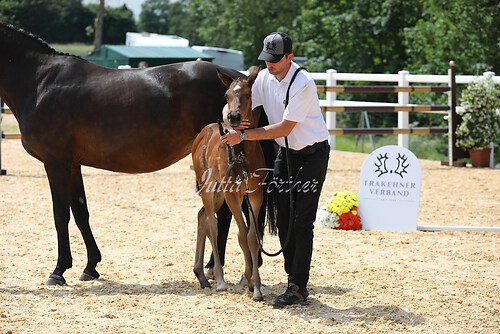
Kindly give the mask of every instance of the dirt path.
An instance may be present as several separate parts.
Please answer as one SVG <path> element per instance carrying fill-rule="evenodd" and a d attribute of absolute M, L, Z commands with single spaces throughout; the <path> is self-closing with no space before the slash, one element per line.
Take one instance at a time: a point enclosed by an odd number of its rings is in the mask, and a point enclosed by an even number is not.
<path fill-rule="evenodd" d="M 250 294 L 238 282 L 243 268 L 243 258 L 237 244 L 235 227 L 231 227 L 225 274 L 230 290 L 222 293 L 201 288 L 192 272 L 196 229 L 195 216 L 201 204 L 193 189 L 194 175 L 188 158 L 162 171 L 140 175 L 126 175 L 88 168 L 83 169 L 94 234 L 104 257 L 98 268 L 102 278 L 93 283 L 77 281 L 86 261 L 84 246 L 74 222 L 69 223 L 74 267 L 66 272 L 68 287 L 46 287 L 44 283 L 55 266 L 57 250 L 48 183 L 41 163 L 26 154 L 19 141 L 3 141 L 2 146 L 2 167 L 8 169 L 8 175 L 0 177 L 0 333 L 315 333 L 498 333 L 500 329 L 500 233 L 480 232 L 425 232 L 405 233 L 364 231 L 348 232 L 316 228 L 310 287 L 310 306 L 273 309 L 269 304 L 284 288 L 285 278 L 281 258 L 266 258 L 261 271 L 265 301 L 261 303 L 252 302 Z M 438 162 L 420 161 L 423 173 L 419 225 L 455 225 L 500 226 L 500 174 L 499 170 L 442 167 Z M 358 191 L 360 168 L 367 155 L 334 151 L 331 156 L 327 180 L 322 196 L 323 205 L 335 190 Z M 265 243 L 270 248 L 278 247 L 276 237 L 267 237 Z"/>

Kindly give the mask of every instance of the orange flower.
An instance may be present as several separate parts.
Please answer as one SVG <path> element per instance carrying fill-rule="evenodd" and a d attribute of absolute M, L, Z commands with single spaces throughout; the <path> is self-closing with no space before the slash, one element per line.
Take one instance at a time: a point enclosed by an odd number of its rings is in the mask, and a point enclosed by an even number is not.
<path fill-rule="evenodd" d="M 352 212 L 346 212 L 348 213 L 341 214 L 339 217 L 339 226 L 335 229 L 350 230 L 357 230 L 361 229 L 361 224 L 360 217 L 351 213 Z"/>

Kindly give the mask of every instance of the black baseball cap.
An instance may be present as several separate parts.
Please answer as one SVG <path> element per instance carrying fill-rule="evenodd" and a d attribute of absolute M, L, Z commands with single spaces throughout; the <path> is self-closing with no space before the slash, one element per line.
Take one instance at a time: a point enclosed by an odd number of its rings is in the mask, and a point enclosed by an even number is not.
<path fill-rule="evenodd" d="M 280 61 L 284 55 L 292 52 L 292 41 L 290 37 L 286 33 L 282 32 L 273 32 L 266 37 L 263 42 L 263 49 L 258 58 L 260 60 L 275 63 Z"/>

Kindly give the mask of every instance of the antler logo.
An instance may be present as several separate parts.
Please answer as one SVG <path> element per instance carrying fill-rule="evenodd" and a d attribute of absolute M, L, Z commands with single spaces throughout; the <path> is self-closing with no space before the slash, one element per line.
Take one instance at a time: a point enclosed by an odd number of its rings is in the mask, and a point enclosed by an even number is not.
<path fill-rule="evenodd" d="M 398 163 L 394 173 L 400 175 L 401 178 L 403 178 L 403 173 L 407 173 L 406 169 L 409 165 L 407 162 L 408 158 L 404 154 L 402 155 L 399 153 L 398 152 L 397 163 Z"/>
<path fill-rule="evenodd" d="M 398 153 L 398 157 L 396 158 L 397 164 L 396 168 L 393 170 L 389 170 L 387 167 L 387 162 L 389 159 L 386 152 L 384 155 L 380 154 L 377 156 L 377 160 L 374 164 L 377 168 L 374 172 L 379 173 L 378 177 L 388 173 L 394 173 L 398 175 L 402 178 L 404 177 L 403 174 L 407 174 L 407 169 L 409 165 L 407 162 L 408 158 L 403 154 Z"/>
<path fill-rule="evenodd" d="M 384 174 L 388 173 L 388 171 L 386 165 L 386 161 L 388 160 L 387 153 L 384 154 L 386 155 L 379 154 L 377 157 L 378 162 L 379 163 L 375 162 L 375 166 L 378 168 L 374 171 L 379 173 L 378 176 L 379 177 Z"/>
<path fill-rule="evenodd" d="M 273 50 L 271 51 L 275 51 L 277 47 L 276 43 L 271 41 L 266 43 L 266 51 Z"/>

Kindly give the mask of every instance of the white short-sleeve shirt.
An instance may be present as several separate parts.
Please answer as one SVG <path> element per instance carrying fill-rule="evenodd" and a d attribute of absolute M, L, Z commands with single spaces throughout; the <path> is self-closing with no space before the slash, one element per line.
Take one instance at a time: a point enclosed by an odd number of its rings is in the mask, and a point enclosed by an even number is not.
<path fill-rule="evenodd" d="M 252 87 L 252 109 L 262 105 L 268 117 L 269 124 L 274 124 L 279 122 L 284 119 L 298 123 L 291 132 L 288 137 L 288 141 L 290 149 L 299 150 L 310 145 L 327 140 L 329 135 L 327 127 L 320 108 L 316 85 L 310 74 L 303 70 L 298 73 L 290 88 L 288 107 L 285 110 L 285 103 L 286 93 L 294 72 L 300 67 L 293 61 L 285 78 L 280 82 L 266 69 L 260 71 L 257 78 Z M 282 148 L 286 145 L 283 137 L 274 139 Z"/>

